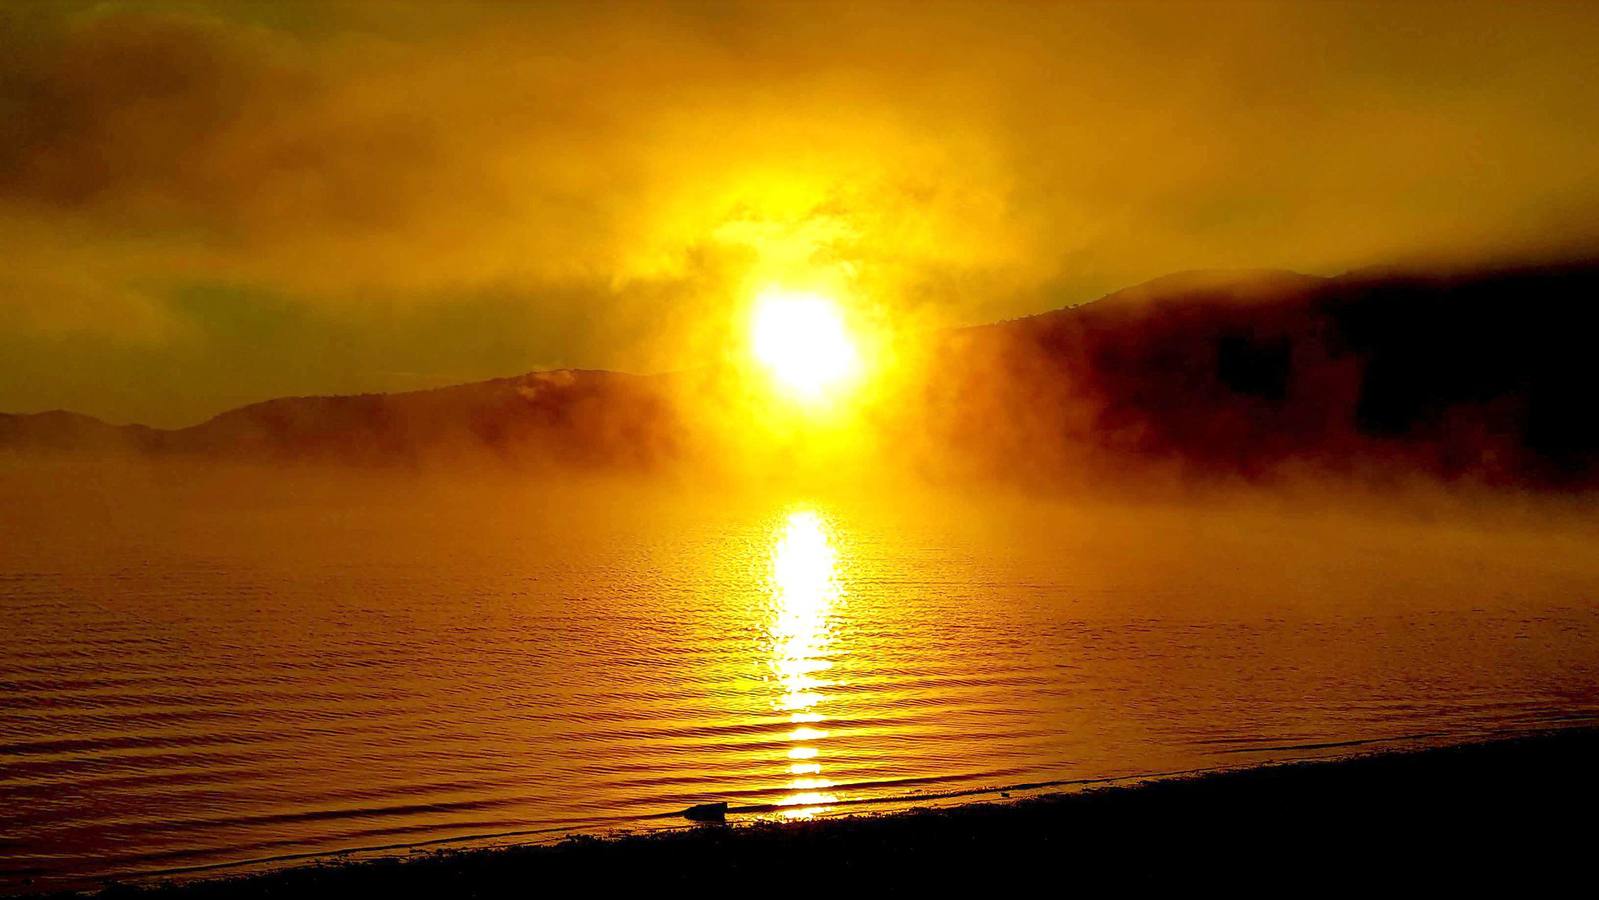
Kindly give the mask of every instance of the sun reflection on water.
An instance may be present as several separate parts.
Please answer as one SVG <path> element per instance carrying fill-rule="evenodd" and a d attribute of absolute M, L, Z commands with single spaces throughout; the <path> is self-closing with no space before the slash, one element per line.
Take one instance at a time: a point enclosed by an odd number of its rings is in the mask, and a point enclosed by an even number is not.
<path fill-rule="evenodd" d="M 771 644 L 770 666 L 781 692 L 774 702 L 779 712 L 786 715 L 791 728 L 785 735 L 789 793 L 777 802 L 785 808 L 784 817 L 801 818 L 815 815 L 837 799 L 829 790 L 833 783 L 822 775 L 820 743 L 828 737 L 822 707 L 827 699 L 823 691 L 831 685 L 824 675 L 831 666 L 831 611 L 840 598 L 837 552 L 825 519 L 810 509 L 791 510 L 775 532 L 771 553 L 770 586 L 773 613 L 769 629 Z"/>

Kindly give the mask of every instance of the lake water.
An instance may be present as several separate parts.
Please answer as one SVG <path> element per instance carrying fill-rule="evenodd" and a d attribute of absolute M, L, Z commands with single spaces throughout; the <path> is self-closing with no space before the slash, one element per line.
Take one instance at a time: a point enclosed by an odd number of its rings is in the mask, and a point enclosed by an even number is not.
<path fill-rule="evenodd" d="M 936 798 L 983 798 L 999 788 L 1213 768 L 1580 724 L 1599 714 L 1599 563 L 1593 527 L 1532 517 L 1447 525 L 1396 516 L 1199 506 L 1171 509 L 932 496 L 888 504 L 770 490 L 758 498 L 619 486 L 559 489 L 511 482 L 455 486 L 396 478 L 341 485 L 308 477 L 158 475 L 111 482 L 87 470 L 58 469 L 0 479 L 0 889 L 76 884 L 92 879 L 446 841 L 482 842 L 677 824 L 686 805 L 724 799 L 746 816 L 794 817 L 871 810 Z"/>

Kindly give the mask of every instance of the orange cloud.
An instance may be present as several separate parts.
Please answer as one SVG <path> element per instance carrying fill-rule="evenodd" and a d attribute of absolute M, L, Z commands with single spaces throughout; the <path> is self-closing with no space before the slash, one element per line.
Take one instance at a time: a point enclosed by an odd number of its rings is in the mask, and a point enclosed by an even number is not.
<path fill-rule="evenodd" d="M 1268 265 L 1318 272 L 1417 257 L 1463 260 L 1556 252 L 1592 241 L 1599 207 L 1597 18 L 1578 5 L 1316 6 L 826 6 L 497 5 L 52 7 L 9 13 L 0 46 L 0 232 L 30 260 L 0 281 L 0 325 L 36 335 L 86 331 L 146 342 L 183 330 L 159 298 L 185 283 L 241 284 L 268 290 L 340 318 L 381 323 L 395 305 L 446 305 L 485 291 L 511 292 L 549 307 L 552 332 L 530 361 L 661 369 L 702 356 L 756 284 L 821 281 L 890 316 L 931 323 L 982 321 L 1076 301 L 1175 269 Z M 0 405 L 28 405 L 22 386 L 0 393 Z"/>

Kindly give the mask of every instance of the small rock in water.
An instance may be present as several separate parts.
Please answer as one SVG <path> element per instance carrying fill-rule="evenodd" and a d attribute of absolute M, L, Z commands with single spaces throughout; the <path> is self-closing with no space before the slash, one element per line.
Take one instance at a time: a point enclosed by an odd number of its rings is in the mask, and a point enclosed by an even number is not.
<path fill-rule="evenodd" d="M 692 821 L 705 822 L 724 822 L 729 805 L 725 802 L 715 802 L 691 806 L 681 814 L 686 818 Z"/>

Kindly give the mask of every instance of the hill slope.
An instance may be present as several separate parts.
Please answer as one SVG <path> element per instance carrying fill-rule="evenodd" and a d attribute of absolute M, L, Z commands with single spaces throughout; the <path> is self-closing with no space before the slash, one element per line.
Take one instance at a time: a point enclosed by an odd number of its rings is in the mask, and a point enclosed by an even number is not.
<path fill-rule="evenodd" d="M 1369 271 L 1322 279 L 1285 272 L 1191 273 L 1158 279 L 1081 306 L 939 335 L 906 394 L 888 397 L 872 413 L 900 462 L 938 476 L 1048 480 L 1137 474 L 1151 466 L 1189 476 L 1262 478 L 1292 469 L 1365 475 L 1411 474 L 1545 488 L 1599 486 L 1599 416 L 1593 415 L 1599 372 L 1590 344 L 1599 322 L 1599 266 L 1571 265 L 1458 276 Z M 695 423 L 715 396 L 688 392 L 672 377 L 563 370 L 411 393 L 278 399 L 233 410 L 191 428 L 170 431 L 114 425 L 64 412 L 0 417 L 0 448 L 337 461 L 364 464 L 408 463 L 485 450 L 507 461 L 603 467 L 654 467 L 694 455 Z"/>
<path fill-rule="evenodd" d="M 506 461 L 607 466 L 649 465 L 672 454 L 678 428 L 659 379 L 597 371 L 559 370 L 429 390 L 400 393 L 274 399 L 225 412 L 201 424 L 184 429 L 160 430 L 137 426 L 111 426 L 89 417 L 58 413 L 0 417 L 0 447 L 36 451 L 127 451 L 145 454 L 279 460 L 315 460 L 374 465 L 420 462 L 487 450 Z"/>
<path fill-rule="evenodd" d="M 980 466 L 1035 467 L 1159 460 L 1178 462 L 1189 471 L 1258 476 L 1290 465 L 1339 470 L 1392 469 L 1442 477 L 1555 486 L 1592 483 L 1599 474 L 1599 418 L 1591 414 L 1599 376 L 1590 345 L 1599 322 L 1599 267 L 1570 266 L 1451 277 L 1363 271 L 1327 280 L 1283 273 L 1202 274 L 1161 279 L 1090 304 L 964 332 L 951 338 L 944 354 L 949 361 L 926 384 L 932 433 Z"/>

